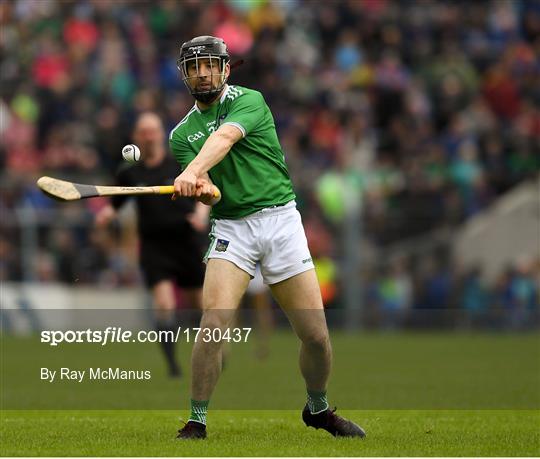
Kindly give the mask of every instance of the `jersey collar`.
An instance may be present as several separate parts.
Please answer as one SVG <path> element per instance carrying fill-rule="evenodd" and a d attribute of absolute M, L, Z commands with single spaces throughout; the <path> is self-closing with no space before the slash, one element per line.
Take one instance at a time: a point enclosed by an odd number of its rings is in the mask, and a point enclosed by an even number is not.
<path fill-rule="evenodd" d="M 222 94 L 220 100 L 220 105 L 224 101 L 229 91 L 229 86 L 230 85 L 226 84 L 225 89 Z"/>

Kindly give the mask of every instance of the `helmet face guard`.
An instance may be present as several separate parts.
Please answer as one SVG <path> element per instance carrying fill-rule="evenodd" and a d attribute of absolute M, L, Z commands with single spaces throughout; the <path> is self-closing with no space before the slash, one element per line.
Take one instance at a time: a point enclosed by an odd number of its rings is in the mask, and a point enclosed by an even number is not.
<path fill-rule="evenodd" d="M 216 99 L 221 92 L 227 81 L 226 71 L 226 67 L 229 62 L 229 55 L 225 44 L 222 39 L 209 36 L 201 36 L 182 44 L 180 57 L 177 61 L 177 66 L 182 75 L 182 80 L 193 97 L 197 100 L 203 103 L 209 103 Z M 199 85 L 199 80 L 204 77 L 210 78 L 210 89 L 198 89 Z M 202 75 L 200 71 L 202 61 L 206 62 L 210 70 L 210 74 Z M 217 78 L 217 87 L 213 87 Z"/>

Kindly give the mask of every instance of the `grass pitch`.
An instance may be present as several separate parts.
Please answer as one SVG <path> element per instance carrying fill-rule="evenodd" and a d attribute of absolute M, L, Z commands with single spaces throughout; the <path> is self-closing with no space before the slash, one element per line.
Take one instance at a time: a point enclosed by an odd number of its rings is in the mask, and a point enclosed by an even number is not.
<path fill-rule="evenodd" d="M 208 439 L 203 441 L 180 441 L 175 439 L 175 429 L 180 426 L 177 411 L 9 411 L 3 413 L 1 427 L 2 455 L 15 456 L 251 456 L 501 456 L 538 456 L 540 452 L 540 415 L 534 411 L 487 410 L 477 411 L 420 411 L 398 410 L 343 411 L 342 413 L 359 422 L 367 431 L 367 439 L 336 439 L 324 432 L 306 428 L 300 420 L 300 411 L 212 411 L 209 416 Z"/>

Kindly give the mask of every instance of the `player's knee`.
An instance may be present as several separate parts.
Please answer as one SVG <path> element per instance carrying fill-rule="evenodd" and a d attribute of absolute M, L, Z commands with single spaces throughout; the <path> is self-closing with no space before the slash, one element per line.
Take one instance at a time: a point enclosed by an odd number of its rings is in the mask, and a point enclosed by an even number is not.
<path fill-rule="evenodd" d="M 169 301 L 165 301 L 161 300 L 161 301 L 158 300 L 154 302 L 155 309 L 158 311 L 163 312 L 167 312 L 174 311 L 176 307 L 176 303 Z"/>
<path fill-rule="evenodd" d="M 330 350 L 330 340 L 327 331 L 314 331 L 307 333 L 301 337 L 303 344 L 311 349 L 320 351 L 325 352 Z"/>
<path fill-rule="evenodd" d="M 154 307 L 157 311 L 172 311 L 176 309 L 176 303 L 175 298 L 170 295 L 157 293 L 154 293 L 153 297 L 153 301 Z"/>
<path fill-rule="evenodd" d="M 204 311 L 202 315 L 200 327 L 203 328 L 215 329 L 216 328 L 222 329 L 226 328 L 227 324 L 226 318 L 221 314 L 220 314 L 218 310 L 208 310 Z"/>

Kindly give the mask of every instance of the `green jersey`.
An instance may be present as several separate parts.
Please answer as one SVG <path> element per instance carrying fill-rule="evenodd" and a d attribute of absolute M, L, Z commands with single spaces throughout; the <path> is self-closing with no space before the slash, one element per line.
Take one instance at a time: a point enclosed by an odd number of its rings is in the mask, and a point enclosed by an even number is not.
<path fill-rule="evenodd" d="M 219 101 L 206 110 L 200 110 L 196 104 L 171 132 L 169 138 L 170 148 L 183 170 L 196 157 L 209 135 L 222 125 L 229 124 L 236 126 L 243 133 L 243 138 L 236 142 L 222 161 L 209 170 L 209 175 L 213 183 L 222 191 L 222 199 L 212 208 L 211 217 L 219 219 L 238 219 L 267 207 L 285 204 L 295 198 L 283 152 L 279 143 L 272 114 L 260 92 L 243 87 L 229 85 L 225 89 Z"/>

